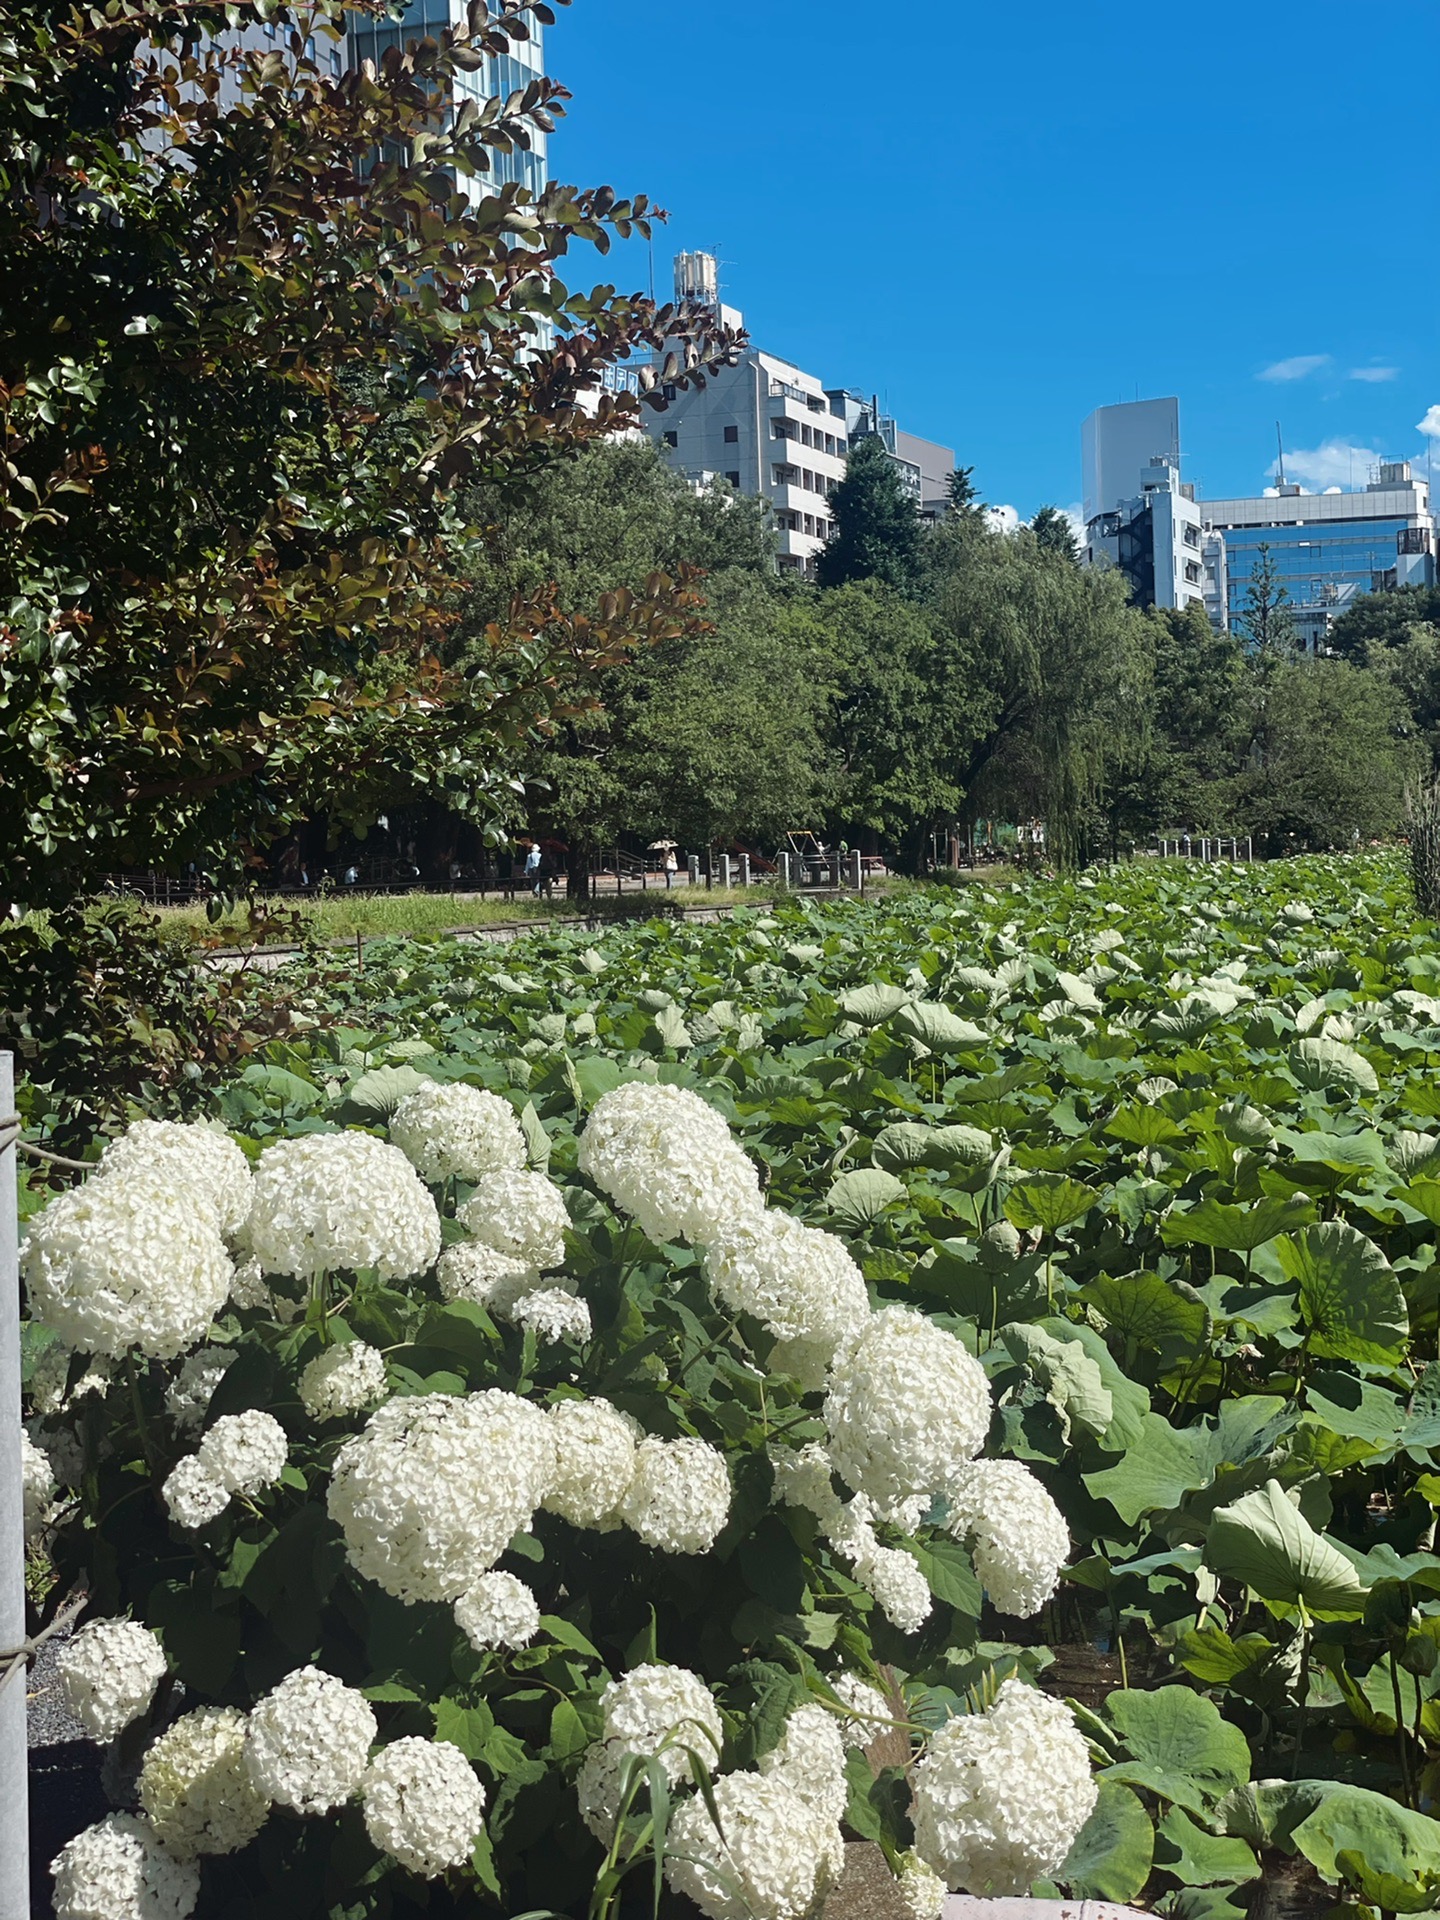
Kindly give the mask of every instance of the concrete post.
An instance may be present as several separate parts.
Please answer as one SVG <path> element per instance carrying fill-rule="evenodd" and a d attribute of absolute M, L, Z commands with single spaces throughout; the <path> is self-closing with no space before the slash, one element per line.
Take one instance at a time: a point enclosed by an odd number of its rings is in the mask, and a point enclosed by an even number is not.
<path fill-rule="evenodd" d="M 0 1052 L 0 1654 L 20 1647 L 27 1639 L 25 1611 L 25 1546 L 21 1452 L 19 1299 L 15 1127 L 4 1124 L 16 1115 L 12 1054 Z M 21 1660 L 0 1687 L 0 1920 L 30 1920 L 27 1765 L 27 1664 Z"/>
<path fill-rule="evenodd" d="M 689 884 L 693 887 L 698 887 L 700 875 L 700 861 L 698 856 L 692 854 L 687 857 L 687 871 Z"/>
<path fill-rule="evenodd" d="M 858 893 L 863 891 L 863 868 L 861 852 L 857 849 L 852 849 L 848 855 L 847 862 L 849 870 L 848 877 L 848 884 Z"/>
<path fill-rule="evenodd" d="M 779 857 L 779 874 L 781 887 L 786 891 L 792 890 L 793 886 L 791 862 L 791 856 L 788 850 L 781 850 Z"/>
<path fill-rule="evenodd" d="M 721 855 L 721 862 L 720 883 L 722 888 L 728 891 L 732 885 L 732 856 L 727 852 Z"/>
<path fill-rule="evenodd" d="M 748 889 L 752 884 L 751 861 L 749 853 L 745 853 L 740 856 L 740 887 Z"/>

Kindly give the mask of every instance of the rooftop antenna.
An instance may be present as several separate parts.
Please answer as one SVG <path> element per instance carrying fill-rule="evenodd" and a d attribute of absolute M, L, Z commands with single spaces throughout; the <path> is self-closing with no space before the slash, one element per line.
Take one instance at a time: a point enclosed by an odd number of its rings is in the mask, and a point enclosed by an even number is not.
<path fill-rule="evenodd" d="M 1281 430 L 1281 423 L 1277 420 L 1276 425 L 1278 460 L 1278 485 L 1283 489 L 1286 483 L 1285 478 L 1283 447 L 1283 440 Z"/>

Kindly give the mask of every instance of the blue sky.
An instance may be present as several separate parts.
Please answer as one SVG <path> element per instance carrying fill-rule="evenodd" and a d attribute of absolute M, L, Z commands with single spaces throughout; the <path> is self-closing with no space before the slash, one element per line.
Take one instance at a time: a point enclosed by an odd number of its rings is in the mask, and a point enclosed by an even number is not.
<path fill-rule="evenodd" d="M 648 193 L 672 215 L 654 243 L 656 289 L 668 291 L 674 250 L 708 246 L 721 256 L 723 289 L 758 343 L 834 383 L 877 391 L 906 428 L 953 446 L 988 498 L 1030 515 L 1041 503 L 1078 501 L 1080 420 L 1097 403 L 1178 393 L 1187 476 L 1207 495 L 1257 491 L 1267 481 L 1282 420 L 1290 475 L 1309 486 L 1363 484 L 1371 457 L 1422 457 L 1427 419 L 1440 465 L 1440 284 L 1434 130 L 1440 15 L 1436 0 L 1230 0 L 1120 8 L 917 0 L 882 8 L 852 0 L 684 7 L 668 0 L 574 0 L 549 36 L 548 69 L 576 95 L 551 147 L 556 178 Z M 646 284 L 646 249 L 632 244 L 600 269 L 628 290 Z"/>

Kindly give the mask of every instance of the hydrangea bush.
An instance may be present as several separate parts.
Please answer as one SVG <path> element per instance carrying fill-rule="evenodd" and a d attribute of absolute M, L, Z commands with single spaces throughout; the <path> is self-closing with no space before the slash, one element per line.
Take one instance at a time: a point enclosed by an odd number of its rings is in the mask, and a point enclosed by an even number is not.
<path fill-rule="evenodd" d="M 1058 1873 L 1097 1800 L 1086 1745 L 1066 1706 L 1035 1691 L 1031 1656 L 981 1634 L 984 1603 L 1028 1617 L 1052 1595 L 1071 1545 L 1057 1507 L 1028 1466 L 984 1455 L 997 1422 L 970 1325 L 872 1299 L 851 1244 L 766 1205 L 760 1174 L 719 1111 L 686 1087 L 643 1075 L 611 1087 L 569 1126 L 462 1083 L 409 1086 L 382 1127 L 307 1128 L 251 1151 L 208 1128 L 138 1125 L 31 1224 L 22 1262 L 34 1309 L 70 1352 L 35 1426 L 35 1505 L 62 1578 L 85 1576 L 94 1613 L 64 1653 L 62 1685 L 87 1731 L 138 1770 L 134 1801 L 70 1844 L 55 1865 L 59 1918 L 320 1915 L 608 1910 L 631 1870 L 660 1856 L 669 1887 L 714 1920 L 806 1920 L 842 1870 L 842 1827 L 879 1841 L 916 1915 L 935 1913 L 945 1887 L 1011 1894 Z"/>

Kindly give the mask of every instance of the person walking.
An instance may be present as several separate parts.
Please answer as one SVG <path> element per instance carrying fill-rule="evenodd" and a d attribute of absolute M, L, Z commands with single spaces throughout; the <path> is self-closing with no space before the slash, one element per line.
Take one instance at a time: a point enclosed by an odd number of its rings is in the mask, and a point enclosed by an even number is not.
<path fill-rule="evenodd" d="M 527 881 L 531 883 L 531 891 L 537 898 L 541 890 L 540 868 L 541 864 L 541 848 L 536 840 L 531 845 L 527 854 L 524 869 L 524 874 Z"/>
<path fill-rule="evenodd" d="M 665 883 L 667 891 L 671 889 L 675 875 L 678 871 L 678 863 L 675 850 L 672 846 L 666 852 L 664 862 Z"/>

